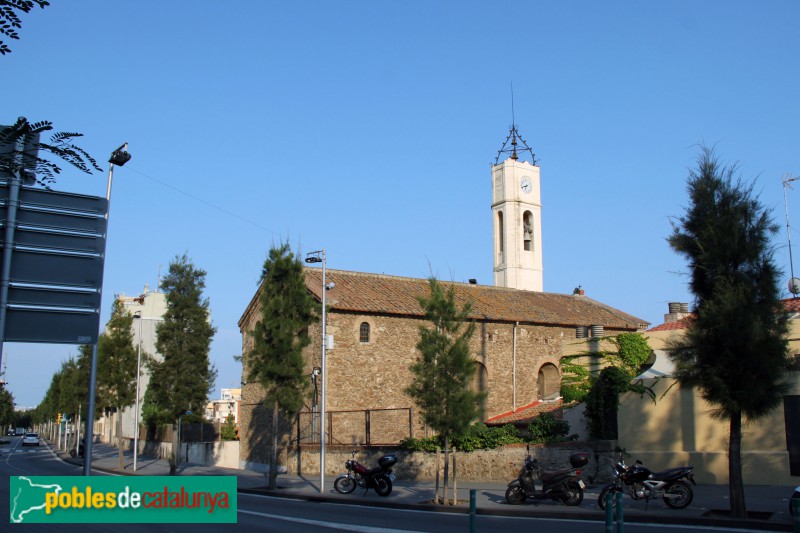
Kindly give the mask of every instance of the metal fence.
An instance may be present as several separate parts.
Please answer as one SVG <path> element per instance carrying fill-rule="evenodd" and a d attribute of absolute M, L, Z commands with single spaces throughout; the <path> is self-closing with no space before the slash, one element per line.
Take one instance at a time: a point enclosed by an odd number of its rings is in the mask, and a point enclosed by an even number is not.
<path fill-rule="evenodd" d="M 326 411 L 326 444 L 351 445 L 356 444 L 370 446 L 398 444 L 402 439 L 413 437 L 413 408 L 395 408 L 393 409 L 377 409 L 334 411 Z M 320 431 L 321 412 L 305 411 L 298 414 L 293 440 L 299 444 L 319 443 Z"/>

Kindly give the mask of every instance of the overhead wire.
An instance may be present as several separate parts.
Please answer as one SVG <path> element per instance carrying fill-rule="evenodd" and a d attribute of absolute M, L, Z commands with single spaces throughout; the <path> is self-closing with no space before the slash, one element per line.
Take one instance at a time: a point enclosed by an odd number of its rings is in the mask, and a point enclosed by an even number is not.
<path fill-rule="evenodd" d="M 138 174 L 163 186 L 173 190 L 205 205 L 226 214 L 243 222 L 280 237 L 280 234 L 253 221 L 248 219 L 186 191 L 144 172 L 129 164 L 125 166 L 126 170 L 130 170 Z"/>

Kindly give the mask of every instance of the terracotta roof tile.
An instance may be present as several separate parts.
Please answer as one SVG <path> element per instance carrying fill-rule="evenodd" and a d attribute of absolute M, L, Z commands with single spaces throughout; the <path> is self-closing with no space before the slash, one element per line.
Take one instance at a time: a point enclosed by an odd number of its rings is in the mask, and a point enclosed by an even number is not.
<path fill-rule="evenodd" d="M 570 295 L 520 290 L 475 284 L 443 282 L 455 287 L 457 305 L 461 306 L 468 301 L 473 304 L 471 318 L 505 322 L 519 321 L 523 323 L 566 326 L 602 325 L 607 328 L 631 330 L 638 330 L 646 321 L 581 295 Z M 333 310 L 363 313 L 374 313 L 409 316 L 422 316 L 422 310 L 417 298 L 429 296 L 428 279 L 411 278 L 328 269 L 326 273 L 326 283 L 335 282 L 335 287 L 326 293 L 326 304 Z M 305 267 L 306 285 L 319 301 L 321 294 L 321 269 Z"/>
<path fill-rule="evenodd" d="M 513 423 L 535 418 L 535 416 L 539 414 L 535 408 L 542 403 L 539 399 L 532 403 L 514 410 L 490 417 L 485 422 L 492 425 L 501 424 Z"/>
<path fill-rule="evenodd" d="M 684 317 L 679 320 L 673 322 L 665 323 L 647 330 L 649 332 L 667 331 L 676 330 L 680 330 L 688 328 L 691 323 L 696 317 L 695 313 L 691 313 Z"/>
<path fill-rule="evenodd" d="M 696 313 L 691 313 L 677 321 L 661 324 L 646 331 L 651 332 L 687 329 L 696 317 Z M 800 312 L 800 298 L 791 298 L 782 300 L 786 312 Z"/>

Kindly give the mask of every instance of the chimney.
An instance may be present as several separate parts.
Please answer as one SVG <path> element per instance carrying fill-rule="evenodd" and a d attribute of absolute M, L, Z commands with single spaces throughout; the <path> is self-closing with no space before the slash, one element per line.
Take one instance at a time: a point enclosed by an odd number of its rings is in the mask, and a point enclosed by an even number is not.
<path fill-rule="evenodd" d="M 664 323 L 671 323 L 676 322 L 684 318 L 690 314 L 689 309 L 688 303 L 678 302 L 668 302 L 668 313 L 664 315 Z"/>
<path fill-rule="evenodd" d="M 573 295 L 577 295 L 584 296 L 585 294 L 585 292 L 580 285 L 573 290 Z"/>

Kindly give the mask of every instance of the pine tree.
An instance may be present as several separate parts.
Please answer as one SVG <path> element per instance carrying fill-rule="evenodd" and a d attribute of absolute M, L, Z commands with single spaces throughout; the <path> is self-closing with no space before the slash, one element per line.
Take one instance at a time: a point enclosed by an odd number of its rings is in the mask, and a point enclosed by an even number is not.
<path fill-rule="evenodd" d="M 444 487 L 446 495 L 449 481 L 449 456 L 450 438 L 454 435 L 464 432 L 477 416 L 484 394 L 471 391 L 470 385 L 476 366 L 469 353 L 469 343 L 475 329 L 475 323 L 467 320 L 472 306 L 468 302 L 459 310 L 456 305 L 454 286 L 446 288 L 431 276 L 429 280 L 430 296 L 419 301 L 431 326 L 420 326 L 420 339 L 416 346 L 419 351 L 419 358 L 411 367 L 413 376 L 412 383 L 406 390 L 421 410 L 425 422 L 444 437 L 445 456 Z"/>
<path fill-rule="evenodd" d="M 201 296 L 205 285 L 206 272 L 195 267 L 185 253 L 171 262 L 168 273 L 159 285 L 166 297 L 166 310 L 161 321 L 156 328 L 156 349 L 164 357 L 162 362 L 150 362 L 151 374 L 148 399 L 152 398 L 152 406 L 175 423 L 188 411 L 202 414 L 207 403 L 207 398 L 216 378 L 216 369 L 210 364 L 209 355 L 211 340 L 216 330 L 210 322 L 209 301 Z M 170 463 L 170 474 L 175 475 L 177 468 L 178 443 L 173 438 L 173 451 Z"/>
<path fill-rule="evenodd" d="M 671 354 L 676 364 L 676 377 L 682 384 L 698 387 L 703 398 L 716 407 L 714 415 L 729 422 L 729 485 L 732 515 L 741 518 L 747 517 L 741 459 L 742 419 L 755 420 L 766 415 L 780 405 L 786 389 L 785 373 L 788 367 L 787 335 L 788 327 L 778 288 L 779 272 L 774 260 L 770 239 L 779 229 L 771 220 L 771 212 L 760 203 L 751 185 L 734 178 L 738 166 L 722 166 L 711 149 L 703 148 L 695 171 L 691 172 L 688 181 L 690 205 L 674 226 L 669 242 L 672 248 L 688 260 L 691 274 L 690 288 L 695 296 L 696 316 L 684 337 L 671 346 Z"/>
<path fill-rule="evenodd" d="M 302 408 L 309 384 L 308 373 L 304 370 L 303 349 L 310 344 L 308 329 L 310 325 L 318 320 L 315 301 L 306 287 L 302 263 L 292 252 L 287 243 L 271 248 L 263 266 L 259 296 L 261 320 L 257 322 L 253 333 L 254 345 L 244 360 L 249 382 L 258 382 L 266 392 L 264 406 L 272 409 L 271 451 L 269 474 L 269 489 L 275 489 L 277 480 L 279 423 L 281 419 L 293 417 Z"/>
<path fill-rule="evenodd" d="M 121 414 L 123 409 L 133 404 L 135 400 L 136 371 L 137 355 L 134 347 L 132 330 L 133 316 L 125 309 L 121 300 L 116 299 L 113 304 L 111 316 L 107 324 L 103 340 L 98 346 L 98 387 L 104 390 L 103 398 L 116 412 L 117 438 L 119 465 L 120 470 L 124 470 Z M 75 374 L 80 372 L 75 364 Z"/>

